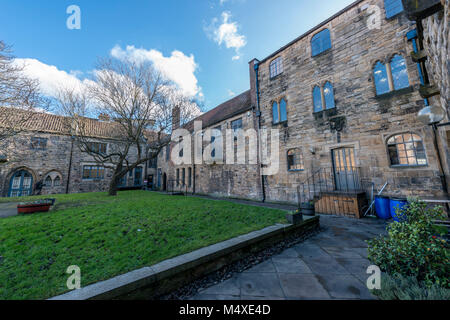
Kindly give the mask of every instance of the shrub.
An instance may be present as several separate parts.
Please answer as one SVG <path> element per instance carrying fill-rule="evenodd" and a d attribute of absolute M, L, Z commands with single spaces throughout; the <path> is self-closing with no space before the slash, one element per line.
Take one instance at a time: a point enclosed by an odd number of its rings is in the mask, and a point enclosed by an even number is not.
<path fill-rule="evenodd" d="M 444 231 L 433 225 L 433 220 L 443 218 L 442 208 L 436 207 L 432 209 L 428 209 L 425 203 L 414 200 L 411 200 L 408 206 L 398 211 L 397 214 L 407 216 L 407 220 L 402 222 L 395 222 L 390 224 L 387 228 L 388 236 L 374 239 L 368 241 L 368 256 L 370 261 L 380 267 L 381 270 L 391 275 L 400 275 L 406 277 L 415 277 L 419 282 L 423 282 L 430 288 L 435 284 L 445 288 L 449 288 L 450 284 L 448 277 L 450 273 L 449 252 L 448 242 L 442 238 Z"/>
<path fill-rule="evenodd" d="M 420 282 L 414 277 L 392 276 L 386 274 L 382 275 L 381 290 L 374 290 L 371 292 L 382 300 L 450 300 L 450 289 L 443 288 L 435 284 L 429 287 L 423 283 Z"/>

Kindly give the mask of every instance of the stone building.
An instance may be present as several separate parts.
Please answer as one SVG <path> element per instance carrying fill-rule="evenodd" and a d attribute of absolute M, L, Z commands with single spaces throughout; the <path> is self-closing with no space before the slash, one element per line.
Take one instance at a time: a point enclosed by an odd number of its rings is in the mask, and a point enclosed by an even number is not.
<path fill-rule="evenodd" d="M 242 119 L 243 128 L 255 128 L 259 131 L 277 129 L 279 133 L 279 169 L 277 174 L 262 175 L 261 150 L 258 151 L 258 165 L 229 166 L 220 164 L 195 166 L 191 169 L 194 181 L 186 191 L 230 197 L 258 199 L 267 201 L 292 203 L 317 199 L 318 189 L 337 194 L 362 194 L 366 197 L 386 185 L 385 193 L 397 196 L 433 197 L 447 195 L 441 179 L 439 163 L 433 141 L 432 129 L 418 121 L 417 114 L 428 103 L 441 105 L 446 101 L 438 96 L 430 97 L 426 102 L 419 92 L 423 71 L 409 54 L 414 50 L 416 24 L 406 17 L 401 0 L 359 0 L 344 9 L 262 60 L 253 59 L 250 63 L 250 91 L 219 106 L 203 116 L 205 127 L 231 128 L 234 119 Z M 175 166 L 171 158 L 166 156 L 165 169 L 160 171 L 168 179 L 183 187 L 188 166 Z M 237 101 L 243 101 L 245 95 L 247 100 L 235 115 L 232 111 Z M 193 141 L 198 133 L 194 131 L 189 139 Z M 448 150 L 447 141 L 443 141 L 444 149 Z M 259 138 L 258 149 L 263 144 Z M 446 150 L 444 157 L 449 158 Z"/>
<path fill-rule="evenodd" d="M 74 193 L 104 191 L 108 190 L 109 185 L 112 175 L 112 171 L 99 166 L 89 154 L 81 152 L 77 143 L 72 137 L 68 118 L 51 114 L 41 113 L 32 113 L 24 124 L 24 130 L 12 138 L 7 143 L 2 143 L 3 152 L 9 161 L 0 165 L 0 196 L 22 196 L 36 194 L 38 182 L 42 182 L 43 186 L 41 193 L 46 194 Z M 101 150 L 109 148 L 116 142 L 111 137 L 111 130 L 115 128 L 112 122 L 86 118 L 87 128 L 91 142 Z M 156 174 L 153 163 L 141 166 L 126 176 L 123 180 L 121 187 L 142 187 L 145 179 Z M 0 112 L 4 115 L 13 114 L 16 110 L 9 108 L 0 108 Z"/>

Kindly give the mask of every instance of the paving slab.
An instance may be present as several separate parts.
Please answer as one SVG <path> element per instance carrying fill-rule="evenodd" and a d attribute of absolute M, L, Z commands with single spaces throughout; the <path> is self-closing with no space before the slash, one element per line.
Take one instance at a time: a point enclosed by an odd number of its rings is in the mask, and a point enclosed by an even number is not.
<path fill-rule="evenodd" d="M 310 274 L 312 273 L 311 269 L 301 260 L 302 259 L 296 258 L 295 258 L 273 257 L 272 260 L 277 272 L 279 273 L 300 274 Z"/>
<path fill-rule="evenodd" d="M 376 299 L 370 293 L 366 286 L 366 282 L 369 276 L 366 272 L 367 268 L 371 264 L 367 258 L 367 245 L 365 241 L 385 233 L 386 222 L 375 219 L 364 219 L 358 220 L 349 218 L 321 215 L 321 225 L 323 232 L 304 241 L 267 260 L 243 273 L 234 275 L 233 278 L 239 280 L 240 292 L 241 299 L 248 300 L 264 299 L 269 300 L 277 300 L 281 299 L 294 300 L 363 299 Z M 237 293 L 230 288 L 231 284 L 227 284 L 228 292 Z M 225 291 L 211 289 L 211 292 L 225 293 Z M 205 294 L 200 294 L 199 299 L 205 298 Z M 215 296 L 209 294 L 209 299 Z M 217 289 L 221 289 L 219 284 Z"/>
<path fill-rule="evenodd" d="M 241 294 L 244 296 L 250 296 L 267 297 L 271 296 L 284 298 L 284 294 L 280 284 L 279 279 L 277 274 L 259 273 L 244 273 L 240 275 L 239 274 L 238 278 L 240 282 L 241 290 Z"/>
<path fill-rule="evenodd" d="M 18 203 L 0 203 L 0 218 L 6 218 L 18 215 L 17 211 L 17 207 Z"/>
<path fill-rule="evenodd" d="M 292 298 L 303 299 L 330 299 L 330 296 L 326 290 L 316 277 L 313 275 L 287 274 L 280 274 L 279 276 L 281 285 L 286 297 Z"/>
<path fill-rule="evenodd" d="M 351 275 L 335 275 L 329 274 L 327 275 L 318 275 L 317 277 L 319 281 L 327 291 L 332 298 L 339 299 L 349 299 L 370 300 L 374 298 L 370 293 L 365 285 L 358 279 Z"/>

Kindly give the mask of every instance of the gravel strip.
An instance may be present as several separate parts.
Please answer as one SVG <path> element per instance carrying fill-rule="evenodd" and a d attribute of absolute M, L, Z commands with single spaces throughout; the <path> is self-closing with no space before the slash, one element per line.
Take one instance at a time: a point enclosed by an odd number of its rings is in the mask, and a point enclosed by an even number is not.
<path fill-rule="evenodd" d="M 309 231 L 299 236 L 295 235 L 291 236 L 276 244 L 259 252 L 226 266 L 204 277 L 194 281 L 187 285 L 169 294 L 153 299 L 154 300 L 187 300 L 204 290 L 231 278 L 236 274 L 241 273 L 269 259 L 273 256 L 281 253 L 286 249 L 304 241 L 313 236 L 323 231 L 322 227 L 318 227 L 317 229 Z"/>

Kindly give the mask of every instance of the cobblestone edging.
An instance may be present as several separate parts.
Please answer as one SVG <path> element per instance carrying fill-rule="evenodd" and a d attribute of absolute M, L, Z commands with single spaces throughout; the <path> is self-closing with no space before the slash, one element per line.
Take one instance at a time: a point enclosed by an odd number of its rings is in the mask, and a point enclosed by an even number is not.
<path fill-rule="evenodd" d="M 275 244 L 279 246 L 281 242 L 285 242 L 292 237 L 301 237 L 318 229 L 320 225 L 320 217 L 307 218 L 303 223 L 297 225 L 276 225 L 222 242 L 211 246 L 206 247 L 178 257 L 164 261 L 150 267 L 146 267 L 97 283 L 67 293 L 50 299 L 51 300 L 96 300 L 119 299 L 150 299 L 166 295 L 180 287 L 184 289 L 186 285 L 224 268 L 229 265 L 248 257 L 250 263 L 256 264 L 260 255 L 256 252 L 264 252 Z"/>

